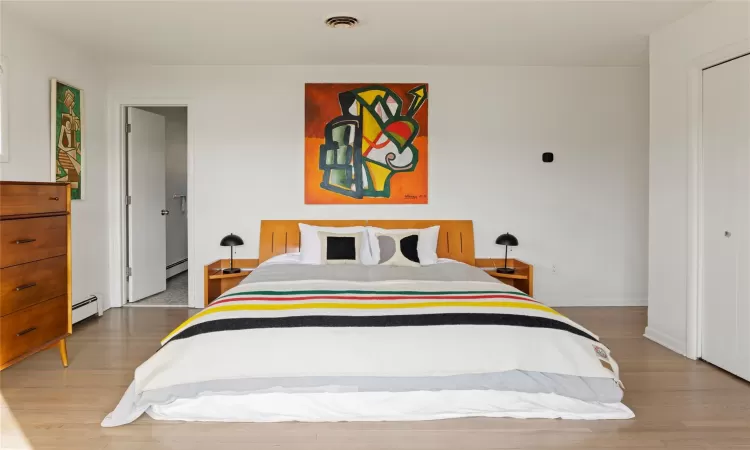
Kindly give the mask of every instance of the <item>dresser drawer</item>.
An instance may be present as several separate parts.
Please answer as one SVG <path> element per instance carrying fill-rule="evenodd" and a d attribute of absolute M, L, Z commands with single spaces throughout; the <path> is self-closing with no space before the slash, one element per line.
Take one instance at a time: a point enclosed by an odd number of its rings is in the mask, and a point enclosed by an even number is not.
<path fill-rule="evenodd" d="M 56 256 L 65 255 L 67 251 L 67 216 L 8 220 L 0 221 L 0 268 L 39 260 Z"/>
<path fill-rule="evenodd" d="M 61 296 L 21 310 L 0 318 L 0 366 L 14 359 L 40 347 L 56 338 L 67 336 L 68 328 L 68 304 L 66 296 Z"/>
<path fill-rule="evenodd" d="M 0 216 L 63 212 L 67 211 L 67 189 L 65 185 L 9 184 L 0 184 L 0 198 L 2 198 L 2 202 L 0 202 Z"/>
<path fill-rule="evenodd" d="M 16 311 L 52 298 L 67 294 L 67 255 L 0 269 L 0 317 Z"/>

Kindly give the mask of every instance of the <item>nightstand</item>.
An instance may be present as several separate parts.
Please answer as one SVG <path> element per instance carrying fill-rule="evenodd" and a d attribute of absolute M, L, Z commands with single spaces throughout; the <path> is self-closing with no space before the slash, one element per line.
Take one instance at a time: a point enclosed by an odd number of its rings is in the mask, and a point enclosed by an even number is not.
<path fill-rule="evenodd" d="M 204 307 L 209 305 L 209 304 L 228 290 L 236 286 L 258 266 L 258 259 L 234 259 L 234 266 L 242 270 L 237 273 L 227 274 L 223 273 L 223 269 L 230 267 L 229 259 L 221 259 L 204 266 Z"/>
<path fill-rule="evenodd" d="M 475 265 L 483 269 L 489 275 L 508 285 L 512 286 L 533 297 L 533 265 L 529 264 L 517 259 L 508 258 L 508 267 L 515 268 L 515 273 L 511 274 L 498 273 L 495 268 L 504 267 L 505 261 L 503 258 L 495 258 L 481 259 L 477 258 Z"/>

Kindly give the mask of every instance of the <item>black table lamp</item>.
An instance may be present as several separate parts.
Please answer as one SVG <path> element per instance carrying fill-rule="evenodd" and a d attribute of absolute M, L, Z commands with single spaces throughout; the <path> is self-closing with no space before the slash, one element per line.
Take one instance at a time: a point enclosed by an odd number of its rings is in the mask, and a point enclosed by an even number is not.
<path fill-rule="evenodd" d="M 227 274 L 238 273 L 242 270 L 239 268 L 233 268 L 233 247 L 236 246 L 244 245 L 243 240 L 238 236 L 233 234 L 229 234 L 222 239 L 220 243 L 221 246 L 230 246 L 230 267 L 223 269 L 223 273 Z"/>
<path fill-rule="evenodd" d="M 515 268 L 508 268 L 507 262 L 508 250 L 508 246 L 517 246 L 519 245 L 518 241 L 516 237 L 509 233 L 506 233 L 499 236 L 496 240 L 496 244 L 501 245 L 505 245 L 505 268 L 497 268 L 497 273 L 512 274 L 515 272 Z"/>

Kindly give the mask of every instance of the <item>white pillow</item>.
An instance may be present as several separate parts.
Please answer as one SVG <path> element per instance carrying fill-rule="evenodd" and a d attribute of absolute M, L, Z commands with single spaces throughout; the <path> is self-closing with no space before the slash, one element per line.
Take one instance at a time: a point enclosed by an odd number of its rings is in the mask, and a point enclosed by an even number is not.
<path fill-rule="evenodd" d="M 437 252 L 437 248 L 439 233 L 439 225 L 423 229 L 396 229 L 388 230 L 376 227 L 367 226 L 371 257 L 375 264 L 380 260 L 380 251 L 377 237 L 377 233 L 382 232 L 402 233 L 419 232 L 419 239 L 417 247 L 418 255 L 422 266 L 437 264 L 438 259 Z"/>
<path fill-rule="evenodd" d="M 274 256 L 260 263 L 258 267 L 269 265 L 286 264 L 302 264 L 301 260 L 300 253 L 287 253 Z"/>
<path fill-rule="evenodd" d="M 360 243 L 360 258 L 363 264 L 368 265 L 375 265 L 377 260 L 373 258 L 370 248 L 369 239 L 369 235 L 364 226 L 342 227 L 321 227 L 299 223 L 300 234 L 300 248 L 301 262 L 304 264 L 322 264 L 321 241 L 318 232 L 324 232 L 338 234 L 348 234 L 360 232 L 365 232 Z"/>

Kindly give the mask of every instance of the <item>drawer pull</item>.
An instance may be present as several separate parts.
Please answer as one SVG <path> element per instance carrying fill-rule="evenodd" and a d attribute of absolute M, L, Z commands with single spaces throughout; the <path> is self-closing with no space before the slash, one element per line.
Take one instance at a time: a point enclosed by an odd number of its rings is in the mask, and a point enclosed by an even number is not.
<path fill-rule="evenodd" d="M 32 332 L 36 330 L 38 328 L 34 327 L 30 327 L 17 333 L 17 337 L 19 337 Z"/>
<path fill-rule="evenodd" d="M 53 201 L 58 201 L 59 199 L 60 198 L 56 196 L 54 197 L 50 197 L 49 199 Z"/>
<path fill-rule="evenodd" d="M 17 240 L 16 239 L 15 244 L 22 244 L 31 243 L 36 241 L 36 239 L 23 239 L 19 240 Z"/>
<path fill-rule="evenodd" d="M 15 288 L 15 291 L 19 291 L 34 287 L 37 285 L 35 282 L 24 285 L 20 286 L 19 286 Z"/>

